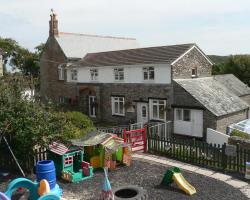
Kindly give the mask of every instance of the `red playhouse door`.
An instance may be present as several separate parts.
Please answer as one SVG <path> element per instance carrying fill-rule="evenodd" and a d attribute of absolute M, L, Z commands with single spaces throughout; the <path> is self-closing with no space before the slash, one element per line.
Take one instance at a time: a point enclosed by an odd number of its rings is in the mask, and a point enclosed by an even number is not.
<path fill-rule="evenodd" d="M 144 126 L 144 128 L 133 130 L 128 131 L 124 130 L 123 139 L 124 137 L 124 142 L 125 142 L 131 145 L 132 151 L 133 152 L 146 152 L 147 150 L 146 130 L 146 129 Z"/>

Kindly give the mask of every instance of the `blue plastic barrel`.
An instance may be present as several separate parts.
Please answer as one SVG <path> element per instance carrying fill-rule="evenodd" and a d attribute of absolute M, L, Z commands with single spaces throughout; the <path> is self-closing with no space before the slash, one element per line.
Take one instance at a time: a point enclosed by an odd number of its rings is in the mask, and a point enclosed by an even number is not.
<path fill-rule="evenodd" d="M 46 179 L 48 181 L 51 190 L 55 187 L 56 183 L 56 179 L 55 166 L 53 161 L 51 160 L 46 160 L 42 161 L 38 161 L 36 167 L 36 178 L 37 182 L 39 182 L 43 179 Z"/>

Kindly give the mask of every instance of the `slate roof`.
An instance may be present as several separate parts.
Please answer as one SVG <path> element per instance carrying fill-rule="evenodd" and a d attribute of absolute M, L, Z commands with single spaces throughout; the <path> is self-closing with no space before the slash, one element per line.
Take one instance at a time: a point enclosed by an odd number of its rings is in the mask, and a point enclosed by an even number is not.
<path fill-rule="evenodd" d="M 190 43 L 192 44 L 185 44 L 166 46 L 151 47 L 143 48 L 130 49 L 117 51 L 102 52 L 96 53 L 90 53 L 85 56 L 81 61 L 79 61 L 80 66 L 92 66 L 96 67 L 101 66 L 117 66 L 122 65 L 145 64 L 162 64 L 160 63 L 170 64 L 178 58 L 195 45 L 196 44 Z"/>
<path fill-rule="evenodd" d="M 65 54 L 67 58 L 82 58 L 88 53 L 101 52 L 105 51 L 118 50 L 133 48 L 138 48 L 139 44 L 137 43 L 136 39 L 132 38 L 117 37 L 105 36 L 82 34 L 68 33 L 60 32 L 58 36 L 55 37 L 61 48 Z"/>
<path fill-rule="evenodd" d="M 214 79 L 218 81 L 228 89 L 234 93 L 235 95 L 240 96 L 249 95 L 250 93 L 250 88 L 236 77 L 232 74 L 226 74 L 222 75 L 216 75 Z"/>
<path fill-rule="evenodd" d="M 206 78 L 186 79 L 174 79 L 174 81 L 180 85 L 183 88 L 198 101 L 206 108 L 216 116 L 221 116 L 225 115 L 246 109 L 249 107 L 247 104 L 236 95 L 228 89 L 213 77 L 204 77 Z"/>

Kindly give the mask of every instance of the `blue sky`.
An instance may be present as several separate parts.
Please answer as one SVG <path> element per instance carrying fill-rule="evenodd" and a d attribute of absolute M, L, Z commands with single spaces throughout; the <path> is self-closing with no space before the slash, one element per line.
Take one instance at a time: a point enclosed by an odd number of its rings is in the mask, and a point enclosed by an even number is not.
<path fill-rule="evenodd" d="M 10 37 L 16 40 L 23 46 L 32 50 L 34 47 L 42 42 L 46 42 L 48 35 L 48 25 L 50 10 L 52 7 L 58 15 L 59 23 L 59 31 L 82 33 L 133 37 L 137 38 L 142 46 L 151 46 L 175 44 L 196 42 L 207 54 L 227 55 L 232 54 L 250 54 L 250 0 L 152 0 L 49 0 L 0 0 L 0 37 Z"/>

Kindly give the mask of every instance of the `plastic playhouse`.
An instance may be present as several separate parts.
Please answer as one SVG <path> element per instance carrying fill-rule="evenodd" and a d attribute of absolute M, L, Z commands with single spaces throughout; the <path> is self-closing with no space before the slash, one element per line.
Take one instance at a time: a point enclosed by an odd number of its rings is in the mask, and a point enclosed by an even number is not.
<path fill-rule="evenodd" d="M 110 169 L 115 169 L 118 163 L 119 164 L 124 164 L 128 166 L 130 165 L 131 161 L 131 148 L 123 139 L 118 137 L 114 134 L 101 132 L 97 132 L 97 134 L 88 138 L 88 139 L 73 140 L 72 143 L 77 146 L 85 148 L 84 149 L 84 151 L 86 156 L 86 160 L 90 163 L 93 168 L 102 168 L 106 167 Z"/>
<path fill-rule="evenodd" d="M 178 167 L 175 167 L 168 170 L 167 170 L 161 183 L 161 184 L 166 185 L 168 186 L 174 182 L 179 186 L 179 188 L 183 190 L 186 194 L 191 195 L 195 194 L 196 193 L 196 189 L 182 176 L 181 171 Z"/>
<path fill-rule="evenodd" d="M 93 177 L 93 169 L 88 162 L 83 161 L 84 154 L 83 150 L 80 148 L 75 146 L 69 145 L 69 147 L 61 143 L 53 142 L 49 147 L 48 158 L 54 161 L 56 170 L 56 175 L 59 176 L 63 179 L 72 182 L 78 182 Z"/>

